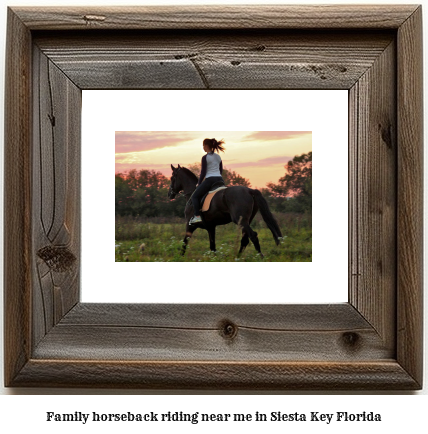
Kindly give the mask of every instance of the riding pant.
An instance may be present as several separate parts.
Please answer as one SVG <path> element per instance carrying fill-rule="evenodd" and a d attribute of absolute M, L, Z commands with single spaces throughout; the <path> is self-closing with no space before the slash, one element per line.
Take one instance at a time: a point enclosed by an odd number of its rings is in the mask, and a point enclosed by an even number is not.
<path fill-rule="evenodd" d="M 192 196 L 192 202 L 194 209 L 194 215 L 199 217 L 200 211 L 200 202 L 202 198 L 211 188 L 216 182 L 223 181 L 222 176 L 213 176 L 207 178 L 197 187 Z"/>

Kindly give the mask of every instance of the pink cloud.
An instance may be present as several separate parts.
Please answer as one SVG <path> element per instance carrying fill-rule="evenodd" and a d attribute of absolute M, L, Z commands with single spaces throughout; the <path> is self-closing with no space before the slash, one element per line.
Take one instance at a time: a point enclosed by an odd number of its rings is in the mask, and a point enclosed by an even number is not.
<path fill-rule="evenodd" d="M 169 146 L 176 146 L 192 138 L 184 132 L 170 132 L 132 131 L 129 132 L 125 131 L 116 131 L 115 136 L 115 153 L 121 153 L 138 152 L 161 148 Z"/>
<path fill-rule="evenodd" d="M 266 141 L 279 140 L 285 140 L 292 139 L 313 133 L 310 131 L 258 131 L 250 134 L 244 137 L 244 140 L 252 141 L 253 140 L 262 140 Z"/>
<path fill-rule="evenodd" d="M 229 168 L 234 169 L 245 167 L 264 167 L 271 166 L 284 165 L 294 157 L 282 156 L 278 156 L 276 157 L 271 157 L 259 160 L 252 162 L 245 162 L 230 164 L 225 164 L 225 167 Z"/>
<path fill-rule="evenodd" d="M 117 163 L 115 166 L 115 172 L 116 174 L 120 173 L 124 173 L 129 171 L 133 169 L 140 170 L 153 170 L 157 172 L 161 172 L 164 176 L 169 177 L 171 176 L 171 169 L 170 165 L 156 164 L 141 164 L 141 165 L 130 163 L 131 164 L 121 163 Z"/>

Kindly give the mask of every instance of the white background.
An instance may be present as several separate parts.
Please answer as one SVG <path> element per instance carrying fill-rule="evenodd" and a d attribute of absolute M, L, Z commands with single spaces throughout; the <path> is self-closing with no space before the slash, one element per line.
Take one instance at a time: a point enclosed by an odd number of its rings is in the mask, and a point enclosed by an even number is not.
<path fill-rule="evenodd" d="M 334 303 L 347 301 L 348 281 L 348 226 L 347 178 L 348 174 L 348 91 L 209 91 L 210 107 L 203 103 L 208 98 L 207 91 L 83 91 L 82 151 L 83 171 L 82 241 L 82 302 L 251 303 Z M 288 263 L 138 263 L 114 262 L 114 167 L 115 131 L 216 131 L 312 131 L 313 167 L 313 262 Z M 94 173 L 100 185 L 95 194 L 93 188 L 84 188 L 93 185 Z M 200 149 L 195 148 L 195 160 L 199 159 Z M 255 249 L 251 243 L 246 249 Z M 218 236 L 217 245 L 222 242 Z M 183 218 L 183 235 L 185 230 Z"/>
<path fill-rule="evenodd" d="M 224 396 L 222 392 L 209 391 L 201 396 L 194 396 L 191 391 L 182 396 L 173 396 L 177 392 L 169 391 L 170 396 L 156 396 L 165 392 L 156 393 L 152 396 L 145 396 L 145 391 L 109 391 L 74 389 L 0 389 L 4 395 L 0 397 L 0 426 L 3 432 L 24 429 L 33 431 L 75 433 L 85 429 L 89 432 L 95 425 L 81 426 L 71 423 L 66 423 L 59 425 L 48 425 L 45 421 L 45 411 L 69 412 L 80 411 L 90 412 L 94 411 L 117 412 L 128 411 L 141 412 L 159 409 L 163 411 L 199 411 L 223 413 L 232 412 L 252 412 L 256 410 L 267 412 L 281 410 L 285 412 L 298 411 L 320 411 L 333 412 L 345 410 L 357 412 L 362 410 L 380 412 L 383 416 L 383 422 L 379 424 L 356 423 L 345 425 L 338 424 L 317 426 L 320 432 L 343 432 L 345 428 L 348 433 L 373 432 L 423 431 L 427 424 L 426 419 L 428 374 L 425 367 L 425 386 L 422 392 L 411 393 L 406 396 L 402 393 L 395 393 L 385 396 L 381 393 L 360 394 L 356 392 L 340 394 L 331 393 L 322 395 L 301 393 L 296 395 L 291 392 L 284 391 L 266 395 L 244 396 L 233 391 Z M 78 0 L 71 2 L 49 1 L 45 0 L 19 1 L 9 0 L 8 5 L 66 5 L 119 4 L 119 0 Z M 313 425 L 305 424 L 300 426 L 278 423 L 261 426 L 246 425 L 244 429 L 262 429 L 271 432 L 313 432 Z M 6 22 L 6 10 L 4 6 L 0 9 L 1 36 L 0 57 L 0 76 L 4 78 L 4 49 Z M 157 431 L 151 426 L 147 427 L 110 424 L 102 426 L 103 432 L 115 432 L 125 429 L 129 432 Z M 175 425 L 156 428 L 161 432 L 173 429 L 177 432 L 185 432 L 201 430 L 201 425 Z M 225 426 L 211 424 L 204 427 L 204 432 L 217 432 L 221 430 L 225 432 L 236 432 L 237 426 L 233 424 Z M 353 0 L 352 3 L 395 3 L 391 1 L 362 1 Z M 300 4 L 328 3 L 324 0 L 299 1 Z M 0 123 L 0 142 L 3 147 L 3 123 Z M 235 0 L 234 3 L 261 3 L 248 0 Z M 127 0 L 126 4 L 144 4 L 143 1 Z M 179 4 L 184 2 L 164 1 L 163 4 Z M 425 12 L 424 17 L 424 28 L 428 30 L 428 25 Z M 426 51 L 428 46 L 425 36 L 425 52 L 424 59 L 428 58 Z M 44 394 L 42 398 L 22 395 Z M 105 394 L 94 398 L 89 394 Z M 3 100 L 3 88 L 0 87 L 1 100 Z M 425 104 L 428 99 L 425 85 Z M 219 2 L 206 0 L 205 4 Z M 415 3 L 403 0 L 397 3 Z M 279 3 L 274 0 L 269 0 L 269 3 Z M 343 3 L 338 0 L 329 3 Z M 160 4 L 153 0 L 150 4 Z M 425 300 L 425 312 L 427 312 L 427 304 Z M 117 394 L 125 395 L 118 399 Z M 1 364 L 4 357 L 0 354 Z M 0 105 L 0 114 L 4 106 Z M 3 311 L 0 305 L 0 316 Z M 0 388 L 3 381 L 0 377 Z M 426 117 L 428 110 L 424 109 Z M 0 327 L 4 327 L 1 320 Z M 428 334 L 426 329 L 425 340 Z M 427 69 L 425 64 L 425 77 Z"/>

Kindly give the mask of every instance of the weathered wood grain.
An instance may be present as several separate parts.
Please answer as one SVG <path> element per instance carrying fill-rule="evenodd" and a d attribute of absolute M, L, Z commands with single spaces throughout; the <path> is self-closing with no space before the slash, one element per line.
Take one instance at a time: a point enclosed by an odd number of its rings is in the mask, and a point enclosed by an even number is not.
<path fill-rule="evenodd" d="M 146 327 L 184 328 L 216 330 L 225 322 L 229 321 L 235 324 L 256 329 L 283 330 L 319 330 L 330 331 L 335 330 L 348 331 L 352 329 L 364 329 L 369 330 L 373 327 L 361 316 L 357 310 L 348 303 L 336 304 L 322 304 L 314 305 L 308 304 L 274 305 L 268 304 L 240 305 L 215 304 L 128 304 L 78 303 L 60 323 L 67 325 L 127 326 Z"/>
<path fill-rule="evenodd" d="M 349 362 L 392 359 L 395 353 L 384 345 L 382 338 L 361 316 L 350 304 L 332 305 L 298 305 L 294 306 L 266 305 L 110 305 L 79 304 L 49 333 L 33 353 L 33 357 L 43 359 L 104 360 L 119 360 L 222 361 L 344 361 Z"/>
<path fill-rule="evenodd" d="M 273 29 L 356 28 L 397 29 L 418 7 L 414 5 L 273 5 L 266 6 L 258 5 L 204 5 L 206 6 L 112 7 L 46 7 L 42 8 L 14 7 L 15 12 L 26 26 L 31 29 L 53 30 L 102 29 L 208 29 Z"/>
<path fill-rule="evenodd" d="M 33 301 L 35 310 L 44 314 L 33 316 L 33 347 L 37 345 L 42 337 L 79 301 L 79 270 L 78 257 L 80 253 L 80 122 L 81 91 L 44 55 L 35 47 L 33 51 L 33 93 L 35 97 L 33 101 L 33 166 L 32 170 L 33 182 L 32 210 L 33 216 L 33 248 L 36 253 L 33 257 L 34 281 Z"/>
<path fill-rule="evenodd" d="M 7 386 L 46 386 L 198 388 L 361 389 L 420 389 L 422 382 L 422 101 L 421 10 L 415 6 L 366 6 L 252 8 L 95 8 L 17 8 L 9 11 L 6 73 L 5 172 L 5 348 L 5 382 Z M 80 93 L 83 88 L 171 88 L 350 88 L 350 246 L 349 303 L 338 305 L 262 306 L 228 305 L 91 305 L 78 303 L 80 244 L 79 204 L 80 188 Z M 66 266 L 74 256 L 76 269 Z M 112 39 L 110 31 L 121 31 Z"/>
<path fill-rule="evenodd" d="M 419 383 L 422 383 L 423 357 L 422 339 L 423 321 L 423 182 L 423 107 L 422 22 L 422 8 L 420 8 L 399 28 L 397 41 L 399 50 L 397 71 L 398 77 L 397 97 L 398 109 L 398 138 L 400 145 L 398 152 L 398 244 L 397 271 L 398 275 L 397 290 L 397 302 L 400 307 L 397 318 L 397 336 L 398 346 L 397 359 Z"/>
<path fill-rule="evenodd" d="M 31 215 L 28 211 L 31 207 L 31 153 L 28 145 L 31 139 L 31 106 L 29 100 L 31 89 L 31 45 L 30 32 L 21 22 L 15 14 L 8 11 L 7 42 L 9 47 L 13 44 L 14 50 L 6 50 L 5 77 L 5 109 L 4 194 L 4 292 L 5 359 L 4 366 L 5 383 L 9 383 L 23 367 L 30 356 L 31 336 L 29 328 L 31 312 L 31 292 L 32 278 L 30 265 L 33 252 L 31 244 Z"/>
<path fill-rule="evenodd" d="M 349 89 L 374 63 L 395 37 L 389 30 L 382 33 L 358 32 L 320 32 L 262 31 L 251 33 L 228 31 L 208 31 L 178 32 L 141 32 L 137 35 L 125 33 L 119 38 L 117 34 L 105 34 L 98 39 L 84 31 L 80 38 L 60 36 L 56 33 L 35 37 L 35 43 L 64 73 L 74 83 L 83 89 L 232 89 Z"/>
<path fill-rule="evenodd" d="M 352 270 L 351 277 L 350 301 L 383 338 L 386 345 L 393 349 L 395 345 L 396 304 L 394 295 L 396 290 L 396 229 L 397 133 L 395 98 L 396 88 L 395 61 L 396 55 L 395 44 L 393 41 L 378 58 L 371 68 L 360 78 L 350 93 L 351 109 L 349 114 L 352 134 L 350 136 L 350 181 L 352 186 L 350 237 Z"/>
<path fill-rule="evenodd" d="M 178 388 L 183 389 L 200 389 L 204 388 L 230 390 L 254 389 L 263 390 L 360 390 L 413 390 L 419 386 L 399 364 L 393 361 L 378 361 L 362 363 L 336 363 L 324 362 L 314 363 L 302 362 L 298 363 L 278 362 L 175 362 L 113 362 L 96 360 L 92 362 L 71 360 L 62 361 L 54 360 L 31 360 L 21 371 L 15 380 L 15 385 L 20 386 L 86 387 L 164 389 Z"/>

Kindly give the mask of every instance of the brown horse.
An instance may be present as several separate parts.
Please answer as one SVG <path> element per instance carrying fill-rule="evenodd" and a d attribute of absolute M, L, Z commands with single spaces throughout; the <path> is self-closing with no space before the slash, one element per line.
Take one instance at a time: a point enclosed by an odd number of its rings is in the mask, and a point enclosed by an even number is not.
<path fill-rule="evenodd" d="M 192 203 L 190 199 L 196 187 L 198 180 L 196 176 L 188 169 L 179 165 L 176 169 L 172 164 L 171 166 L 172 170 L 171 182 L 168 193 L 168 198 L 173 199 L 181 191 L 185 195 L 187 202 L 185 209 L 186 229 L 186 233 L 183 244 L 183 249 L 182 253 L 184 254 L 189 240 L 194 232 L 197 228 L 202 228 L 208 231 L 211 251 L 216 251 L 215 238 L 215 232 L 216 226 L 226 224 L 233 222 L 242 227 L 242 233 L 241 246 L 239 252 L 240 255 L 251 240 L 257 252 L 262 255 L 257 234 L 250 226 L 254 217 L 259 210 L 265 222 L 270 230 L 277 245 L 280 243 L 279 238 L 283 238 L 281 232 L 277 223 L 260 191 L 243 186 L 231 186 L 216 193 L 211 202 L 209 210 L 201 214 L 203 222 L 196 225 L 190 225 L 189 222 L 194 213 Z"/>

